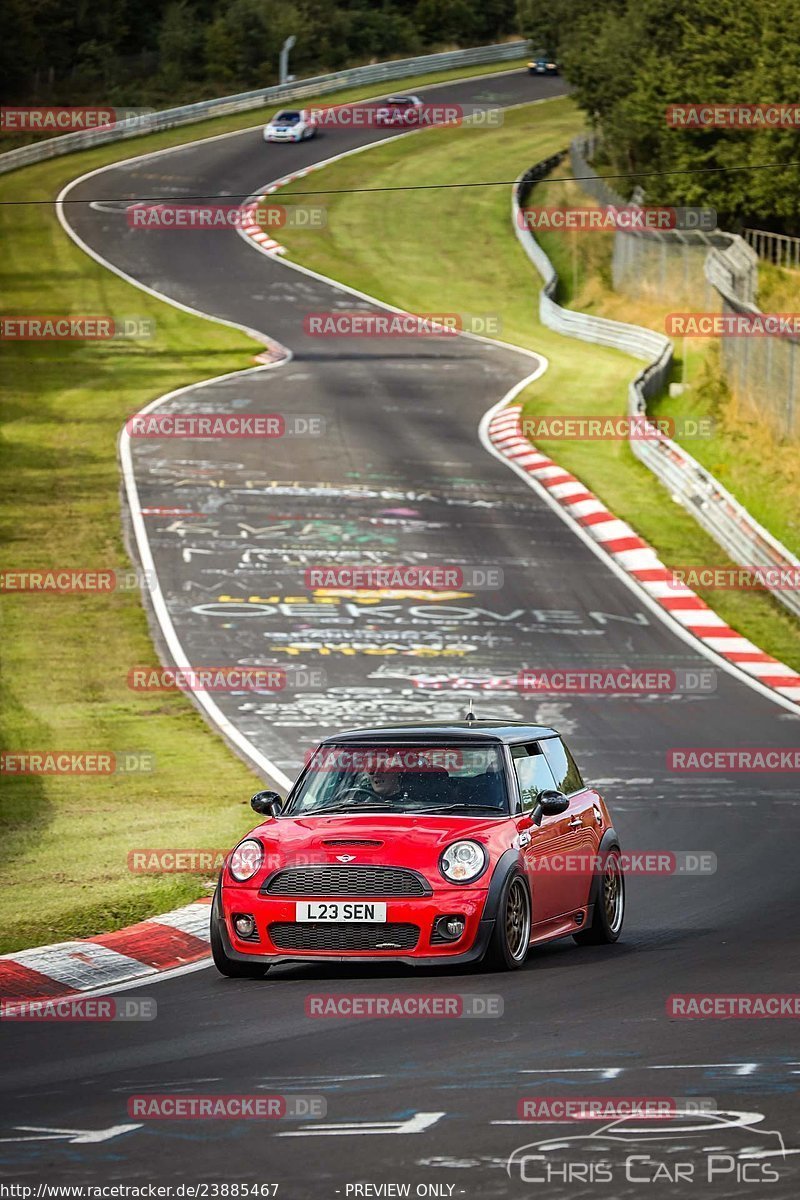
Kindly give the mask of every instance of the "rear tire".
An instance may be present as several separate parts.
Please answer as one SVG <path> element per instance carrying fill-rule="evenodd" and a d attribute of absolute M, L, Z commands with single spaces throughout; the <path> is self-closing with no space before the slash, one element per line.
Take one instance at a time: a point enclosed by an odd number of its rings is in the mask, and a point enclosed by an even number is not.
<path fill-rule="evenodd" d="M 574 941 L 581 945 L 614 944 L 618 939 L 621 932 L 625 911 L 625 882 L 619 858 L 620 850 L 619 846 L 612 846 L 605 856 L 596 894 L 592 923 L 587 928 L 573 934 Z"/>
<path fill-rule="evenodd" d="M 219 927 L 219 920 L 217 914 L 217 903 L 216 898 L 212 907 L 210 935 L 212 958 L 215 966 L 222 975 L 231 978 L 246 978 L 259 979 L 264 978 L 269 969 L 269 964 L 261 964 L 239 961 L 228 956 L 225 950 Z"/>
<path fill-rule="evenodd" d="M 518 970 L 523 966 L 529 949 L 531 926 L 531 903 L 530 894 L 521 871 L 511 871 L 502 888 L 497 910 L 493 932 L 483 961 L 487 969 L 499 971 Z"/>

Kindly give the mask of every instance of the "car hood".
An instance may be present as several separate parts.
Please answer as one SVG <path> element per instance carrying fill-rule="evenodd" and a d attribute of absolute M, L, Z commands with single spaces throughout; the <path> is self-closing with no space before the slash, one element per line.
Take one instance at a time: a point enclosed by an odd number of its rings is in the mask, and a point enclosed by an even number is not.
<path fill-rule="evenodd" d="M 264 822 L 250 834 L 263 842 L 267 855 L 273 855 L 287 864 L 339 863 L 342 855 L 353 856 L 352 861 L 359 864 L 414 865 L 429 859 L 435 861 L 446 846 L 455 840 L 468 837 L 488 846 L 500 830 L 506 829 L 505 841 L 509 841 L 515 830 L 509 817 L 504 821 L 489 817 L 455 817 L 451 814 L 433 815 L 370 815 L 360 816 L 284 817 Z"/>

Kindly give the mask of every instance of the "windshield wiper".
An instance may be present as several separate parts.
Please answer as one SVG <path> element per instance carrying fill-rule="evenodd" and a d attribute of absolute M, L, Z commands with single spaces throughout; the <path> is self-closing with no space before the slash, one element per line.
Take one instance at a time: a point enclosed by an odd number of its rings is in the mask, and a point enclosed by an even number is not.
<path fill-rule="evenodd" d="M 370 802 L 363 805 L 343 804 L 337 805 L 323 806 L 300 812 L 296 815 L 301 816 L 318 815 L 324 813 L 346 812 L 353 813 L 366 813 L 374 811 L 403 811 L 394 805 L 382 804 L 375 802 Z"/>
<path fill-rule="evenodd" d="M 461 802 L 442 806 L 436 806 L 428 807 L 414 811 L 418 813 L 437 812 L 441 813 L 463 809 L 490 812 L 499 816 L 509 815 L 495 806 L 489 805 L 472 804 L 468 802 Z"/>

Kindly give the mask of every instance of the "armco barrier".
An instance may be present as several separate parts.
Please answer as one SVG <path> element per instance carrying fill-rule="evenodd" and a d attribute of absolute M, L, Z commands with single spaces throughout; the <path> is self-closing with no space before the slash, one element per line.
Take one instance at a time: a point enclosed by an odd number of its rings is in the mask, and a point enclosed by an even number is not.
<path fill-rule="evenodd" d="M 647 414 L 647 401 L 666 387 L 674 350 L 669 338 L 649 329 L 563 308 L 554 298 L 559 278 L 553 265 L 519 215 L 534 185 L 567 157 L 565 151 L 536 165 L 519 178 L 512 192 L 512 220 L 519 241 L 544 280 L 539 299 L 539 313 L 542 323 L 556 332 L 588 342 L 621 350 L 648 363 L 629 384 L 629 415 Z M 763 528 L 725 488 L 683 448 L 654 428 L 654 438 L 629 440 L 632 451 L 658 478 L 738 565 L 749 566 L 800 568 L 800 560 Z M 800 592 L 775 588 L 771 593 L 792 613 L 800 617 Z"/>
<path fill-rule="evenodd" d="M 62 135 L 12 150 L 0 155 L 0 173 L 59 156 L 110 142 L 138 136 L 214 117 L 255 109 L 267 104 L 321 95 L 364 84 L 388 82 L 417 74 L 468 66 L 507 62 L 522 58 L 527 53 L 528 41 L 510 42 L 362 66 L 213 100 L 209 100 L 131 118 L 116 125 Z"/>

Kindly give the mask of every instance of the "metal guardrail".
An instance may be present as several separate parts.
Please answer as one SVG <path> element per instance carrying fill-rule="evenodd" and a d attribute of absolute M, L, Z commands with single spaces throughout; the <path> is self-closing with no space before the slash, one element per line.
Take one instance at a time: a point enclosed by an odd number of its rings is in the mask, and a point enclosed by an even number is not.
<path fill-rule="evenodd" d="M 763 528 L 715 477 L 698 463 L 689 453 L 653 426 L 653 439 L 630 439 L 631 450 L 658 478 L 738 565 L 800 569 L 800 560 Z M 512 192 L 512 216 L 518 240 L 544 280 L 539 299 L 539 313 L 542 323 L 556 332 L 592 343 L 616 348 L 646 361 L 647 365 L 629 384 L 628 409 L 630 415 L 647 415 L 647 402 L 666 387 L 673 356 L 673 345 L 667 337 L 649 329 L 563 308 L 554 300 L 559 278 L 551 261 L 519 216 L 536 181 L 544 177 L 566 157 L 566 151 L 535 165 L 518 180 Z M 773 596 L 800 618 L 800 592 L 771 588 Z"/>
<path fill-rule="evenodd" d="M 465 66 L 507 62 L 522 58 L 528 51 L 528 41 L 520 40 L 462 50 L 446 52 L 357 67 L 293 82 L 133 117 L 113 125 L 62 135 L 8 151 L 0 156 L 0 173 L 69 153 L 214 117 L 255 109 L 271 103 L 319 96 L 361 84 L 381 83 L 425 73 Z"/>
<path fill-rule="evenodd" d="M 759 258 L 788 269 L 800 269 L 800 238 L 768 231 L 746 228 L 742 230 L 743 239 L 752 247 Z"/>

